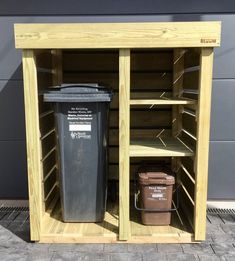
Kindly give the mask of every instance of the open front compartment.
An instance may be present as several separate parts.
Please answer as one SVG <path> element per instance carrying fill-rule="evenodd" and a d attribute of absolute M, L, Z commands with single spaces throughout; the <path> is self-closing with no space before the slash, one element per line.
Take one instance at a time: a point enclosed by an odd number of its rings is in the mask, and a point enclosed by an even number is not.
<path fill-rule="evenodd" d="M 96 243 L 105 242 L 112 242 L 118 240 L 118 206 L 117 195 L 115 202 L 108 199 L 104 221 L 99 223 L 66 223 L 62 221 L 62 213 L 60 197 L 59 178 L 57 156 L 55 124 L 53 109 L 53 104 L 44 102 L 43 101 L 42 91 L 52 86 L 58 85 L 62 83 L 102 83 L 105 87 L 113 89 L 114 94 L 114 98 L 111 105 L 110 116 L 110 128 L 115 134 L 110 144 L 113 146 L 110 150 L 110 155 L 117 155 L 118 153 L 118 101 L 117 97 L 118 93 L 118 51 L 90 51 L 84 50 L 80 51 L 72 50 L 68 51 L 56 50 L 58 51 L 50 50 L 46 51 L 35 51 L 37 68 L 38 89 L 39 111 L 40 140 L 42 151 L 41 163 L 42 167 L 42 181 L 41 185 L 42 191 L 42 220 L 40 242 L 92 242 Z M 118 164 L 118 157 L 114 156 L 114 160 L 116 165 Z M 108 182 L 110 185 L 117 186 L 112 182 Z M 117 179 L 117 168 L 116 173 L 115 179 Z"/>
<path fill-rule="evenodd" d="M 130 222 L 129 227 L 130 235 L 129 237 L 131 242 L 191 242 L 195 240 L 194 236 L 195 222 L 195 177 L 197 138 L 197 126 L 199 73 L 200 51 L 193 49 L 157 49 L 144 51 L 135 50 L 131 52 L 130 76 L 130 145 L 129 149 L 130 163 L 131 187 L 133 176 L 133 171 L 136 171 L 143 161 L 150 159 L 149 164 L 157 164 L 162 158 L 175 174 L 178 188 L 179 208 L 173 212 L 170 226 L 147 226 L 142 224 L 140 218 L 140 213 L 133 206 L 133 199 L 130 200 Z M 137 75 L 133 74 L 135 65 L 134 57 L 139 54 L 139 74 L 145 74 L 145 83 L 140 88 L 134 88 Z M 137 117 L 140 123 L 138 128 L 141 129 L 139 135 L 133 135 L 133 123 L 136 120 L 133 111 L 142 111 L 143 117 L 140 113 Z M 175 207 L 175 201 L 171 207 Z"/>
<path fill-rule="evenodd" d="M 176 209 L 175 211 L 171 211 L 171 220 L 169 225 L 143 225 L 141 217 L 141 211 L 135 208 L 135 201 L 134 194 L 139 191 L 135 191 L 135 187 L 132 179 L 130 185 L 131 189 L 130 204 L 130 229 L 131 233 L 130 240 L 132 242 L 146 242 L 165 243 L 163 242 L 171 243 L 190 242 L 194 240 L 193 223 L 192 225 L 194 212 L 193 207 L 194 206 L 191 198 L 189 198 L 189 192 L 192 198 L 194 191 L 194 184 L 189 183 L 187 177 L 184 177 L 180 170 L 174 174 L 175 180 L 175 185 L 173 186 L 172 209 Z M 163 164 L 170 169 L 173 160 L 171 157 L 157 158 L 147 158 L 147 157 L 137 162 L 139 163 L 138 167 L 140 167 L 143 162 L 148 162 L 149 167 L 154 166 L 159 164 L 159 163 Z M 137 207 L 141 207 L 140 202 L 141 201 L 140 197 L 137 203 Z M 137 158 L 133 158 L 130 162 L 136 162 Z M 184 159 L 189 160 L 186 156 Z"/>

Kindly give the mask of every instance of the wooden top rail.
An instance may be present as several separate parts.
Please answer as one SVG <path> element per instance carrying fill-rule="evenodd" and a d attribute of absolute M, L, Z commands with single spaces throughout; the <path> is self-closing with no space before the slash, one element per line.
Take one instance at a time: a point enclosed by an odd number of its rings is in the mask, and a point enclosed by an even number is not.
<path fill-rule="evenodd" d="M 186 47 L 213 47 L 220 46 L 220 40 L 221 22 L 214 21 L 212 22 L 170 22 L 126 23 L 94 23 L 54 24 L 15 24 L 15 42 L 16 48 L 29 49 L 51 49 L 82 48 L 163 48 Z"/>

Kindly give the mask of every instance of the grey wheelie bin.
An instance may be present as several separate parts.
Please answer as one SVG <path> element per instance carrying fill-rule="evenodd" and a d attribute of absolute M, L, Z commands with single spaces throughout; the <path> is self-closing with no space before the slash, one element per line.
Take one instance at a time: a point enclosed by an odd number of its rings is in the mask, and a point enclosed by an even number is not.
<path fill-rule="evenodd" d="M 97 84 L 64 84 L 44 92 L 44 102 L 50 102 L 54 103 L 54 110 L 56 123 L 57 141 L 59 169 L 60 190 L 62 210 L 63 222 L 102 222 L 104 218 L 105 208 L 106 208 L 108 156 L 107 152 L 108 148 L 108 124 L 109 104 L 113 94 L 107 89 Z"/>

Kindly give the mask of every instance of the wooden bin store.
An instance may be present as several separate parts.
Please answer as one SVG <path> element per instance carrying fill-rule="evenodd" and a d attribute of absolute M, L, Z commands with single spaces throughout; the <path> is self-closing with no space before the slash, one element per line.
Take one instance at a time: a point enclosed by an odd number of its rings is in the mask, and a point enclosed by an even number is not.
<path fill-rule="evenodd" d="M 52 242 L 61 243 L 106 243 L 117 242 L 140 243 L 187 243 L 205 240 L 209 136 L 213 57 L 213 48 L 220 45 L 221 22 L 171 22 L 167 23 L 108 23 L 54 24 L 15 24 L 16 48 L 23 49 L 23 67 L 27 146 L 31 240 L 46 243 Z M 115 203 L 108 200 L 104 223 L 63 223 L 61 217 L 58 175 L 53 108 L 51 104 L 43 102 L 41 91 L 51 86 L 63 83 L 83 83 L 98 82 L 113 89 L 114 95 L 111 103 L 109 139 L 109 179 L 119 184 L 119 200 Z M 140 223 L 140 213 L 135 210 L 133 200 L 133 181 L 135 172 L 143 160 L 152 163 L 163 161 L 170 166 L 175 173 L 179 188 L 179 209 L 172 213 L 172 220 L 170 226 L 145 226 Z"/>

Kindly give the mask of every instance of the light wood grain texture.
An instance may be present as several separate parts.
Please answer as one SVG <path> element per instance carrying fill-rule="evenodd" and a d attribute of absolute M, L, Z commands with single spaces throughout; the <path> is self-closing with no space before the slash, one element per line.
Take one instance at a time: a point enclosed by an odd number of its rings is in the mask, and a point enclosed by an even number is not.
<path fill-rule="evenodd" d="M 35 58 L 33 50 L 23 50 L 23 66 L 24 88 L 25 113 L 26 129 L 27 153 L 28 179 L 29 198 L 30 216 L 30 239 L 36 241 L 40 240 L 41 227 L 42 211 L 42 189 L 41 182 L 42 178 L 41 167 L 41 160 L 40 141 L 39 120 L 38 98 L 37 87 L 37 75 Z"/>
<path fill-rule="evenodd" d="M 199 47 L 220 46 L 220 22 L 171 22 L 163 23 L 147 22 L 145 23 L 94 23 L 64 24 L 15 24 L 15 34 L 16 48 L 36 48 L 40 49 L 45 48 L 62 49 L 69 48 L 125 48 L 168 47 Z"/>
<path fill-rule="evenodd" d="M 119 240 L 128 240 L 130 235 L 129 212 L 129 174 L 130 170 L 129 153 L 130 131 L 130 75 L 130 49 L 120 49 L 119 58 L 119 205 Z"/>
<path fill-rule="evenodd" d="M 178 105 L 191 104 L 195 104 L 195 102 L 196 101 L 187 99 L 179 98 L 162 98 L 160 99 L 131 99 L 130 101 L 130 105 Z"/>
<path fill-rule="evenodd" d="M 213 51 L 213 48 L 202 48 L 201 52 L 200 63 L 199 93 L 199 109 L 197 125 L 197 139 L 198 139 L 196 151 L 196 173 L 195 180 L 196 184 L 195 195 L 195 212 L 194 216 L 195 228 L 195 240 L 205 240 L 206 232 L 206 206 L 207 194 L 208 172 L 208 163 L 209 145 L 210 123 L 211 94 L 212 82 Z"/>
<path fill-rule="evenodd" d="M 130 156 L 133 157 L 173 157 L 188 156 L 192 156 L 194 153 L 179 140 L 175 138 L 167 137 L 163 138 L 157 138 L 153 140 L 132 140 L 130 144 Z"/>
<path fill-rule="evenodd" d="M 116 243 L 120 242 L 118 236 L 118 211 L 117 206 L 108 204 L 104 221 L 100 223 L 63 223 L 61 217 L 61 210 L 59 202 L 57 202 L 55 209 L 43 217 L 43 228 L 40 243 L 45 243 Z M 126 241 L 122 241 L 122 243 L 188 243 L 193 242 L 193 237 L 192 230 L 186 226 L 184 220 L 182 225 L 175 214 L 172 217 L 172 224 L 169 226 L 146 226 L 141 224 L 137 217 L 137 213 L 131 213 L 136 217 L 130 221 L 130 223 L 132 230 L 132 236 Z"/>

